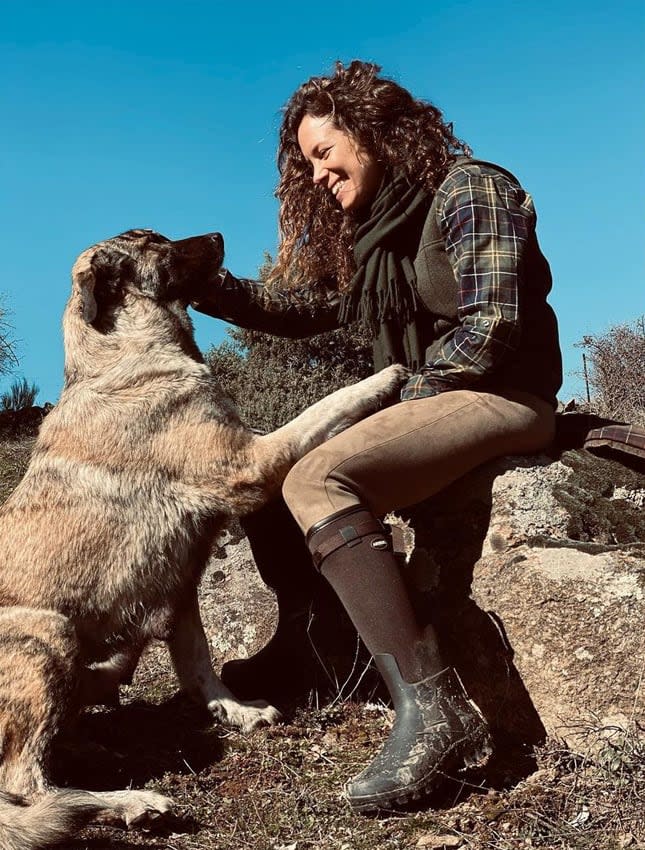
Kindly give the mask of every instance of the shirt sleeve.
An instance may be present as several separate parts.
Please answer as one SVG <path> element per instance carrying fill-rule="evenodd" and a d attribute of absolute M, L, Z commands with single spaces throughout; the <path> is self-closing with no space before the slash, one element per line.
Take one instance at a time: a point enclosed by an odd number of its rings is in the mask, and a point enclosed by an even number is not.
<path fill-rule="evenodd" d="M 320 285 L 315 288 L 305 288 L 297 290 L 284 290 L 266 287 L 262 282 L 233 276 L 228 270 L 222 269 L 219 283 L 190 304 L 194 309 L 238 326 L 284 337 L 301 338 L 338 328 L 339 295 L 331 285 Z"/>
<path fill-rule="evenodd" d="M 518 346 L 520 337 L 519 296 L 523 260 L 528 240 L 535 227 L 535 216 L 531 196 L 519 185 L 498 171 L 478 165 L 466 165 L 454 170 L 439 188 L 438 219 L 446 250 L 458 284 L 458 326 L 445 336 L 433 357 L 420 372 L 409 380 L 402 391 L 402 400 L 434 395 L 451 390 L 473 387 L 485 376 L 490 375 Z"/>

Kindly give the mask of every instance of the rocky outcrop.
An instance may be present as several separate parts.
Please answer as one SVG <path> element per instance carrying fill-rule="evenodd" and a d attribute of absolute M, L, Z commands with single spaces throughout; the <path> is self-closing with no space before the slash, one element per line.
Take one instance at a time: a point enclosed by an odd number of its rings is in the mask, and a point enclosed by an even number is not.
<path fill-rule="evenodd" d="M 532 744 L 551 734 L 579 744 L 586 725 L 645 722 L 645 688 L 641 686 L 645 645 L 645 476 L 615 461 L 597 457 L 586 451 L 566 451 L 559 457 L 502 458 L 477 469 L 440 494 L 404 514 L 400 521 L 414 538 L 404 570 L 421 619 L 436 622 L 445 655 L 457 667 L 468 688 L 491 722 L 500 744 Z M 211 565 L 202 589 L 204 607 L 215 619 L 209 625 L 212 646 L 222 659 L 253 653 L 271 635 L 275 621 L 275 603 L 255 574 L 246 541 L 237 534 Z"/>
<path fill-rule="evenodd" d="M 256 569 L 248 542 L 238 524 L 232 524 L 224 533 L 214 551 L 199 588 L 200 605 L 214 660 L 220 663 L 233 658 L 245 658 L 264 645 L 273 634 L 277 620 L 277 608 L 272 591 L 264 585 Z"/>
<path fill-rule="evenodd" d="M 476 470 L 436 498 L 416 507 L 409 520 L 417 538 L 408 569 L 421 598 L 420 612 L 438 622 L 445 653 L 454 662 L 500 738 L 533 743 L 549 732 L 579 746 L 587 726 L 645 721 L 645 696 L 640 688 L 645 652 L 645 510 L 645 477 L 617 462 L 596 457 L 585 451 L 569 451 L 556 460 L 549 457 L 501 459 Z"/>

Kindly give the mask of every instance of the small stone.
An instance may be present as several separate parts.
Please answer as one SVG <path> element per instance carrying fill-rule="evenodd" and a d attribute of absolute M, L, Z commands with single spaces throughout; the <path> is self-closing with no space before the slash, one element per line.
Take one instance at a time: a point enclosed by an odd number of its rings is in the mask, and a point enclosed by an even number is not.
<path fill-rule="evenodd" d="M 342 742 L 340 733 L 335 729 L 327 731 L 324 735 L 321 742 L 323 747 L 328 750 L 333 750 L 338 749 Z"/>
<path fill-rule="evenodd" d="M 447 835 L 427 834 L 420 837 L 417 842 L 416 847 L 420 850 L 449 850 L 461 847 L 463 842 L 461 837 L 453 835 Z"/>

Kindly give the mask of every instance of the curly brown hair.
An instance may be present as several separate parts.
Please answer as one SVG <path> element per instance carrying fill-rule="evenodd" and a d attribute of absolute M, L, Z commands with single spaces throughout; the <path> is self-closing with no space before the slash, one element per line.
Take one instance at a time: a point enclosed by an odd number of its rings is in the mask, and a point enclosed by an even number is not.
<path fill-rule="evenodd" d="M 403 172 L 410 182 L 419 182 L 434 191 L 458 155 L 471 155 L 471 148 L 454 136 L 452 124 L 444 122 L 441 111 L 430 103 L 414 98 L 410 92 L 395 82 L 380 75 L 381 68 L 376 64 L 355 60 L 345 66 L 338 61 L 331 76 L 313 77 L 299 87 L 286 104 L 279 136 L 278 161 L 280 179 L 275 193 L 280 202 L 280 243 L 276 262 L 268 278 L 268 282 L 290 287 L 333 281 L 341 291 L 347 288 L 355 270 L 352 247 L 357 218 L 349 212 L 344 212 L 326 189 L 312 182 L 312 167 L 300 150 L 296 133 L 304 116 L 320 117 L 331 116 L 335 127 L 348 133 L 358 145 L 389 168 Z"/>

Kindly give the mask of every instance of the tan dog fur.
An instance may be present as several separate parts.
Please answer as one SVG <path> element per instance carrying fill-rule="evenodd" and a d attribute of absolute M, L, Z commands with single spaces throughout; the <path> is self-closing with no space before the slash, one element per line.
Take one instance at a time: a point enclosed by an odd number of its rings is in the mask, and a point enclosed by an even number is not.
<path fill-rule="evenodd" d="M 0 845 L 8 850 L 32 850 L 64 837 L 89 820 L 139 825 L 169 810 L 171 801 L 151 791 L 94 792 L 54 790 L 46 774 L 52 739 L 85 703 L 115 699 L 120 682 L 130 679 L 144 645 L 154 638 L 167 641 L 180 686 L 207 705 L 216 720 L 244 730 L 277 720 L 277 710 L 263 703 L 241 704 L 214 674 L 198 608 L 197 586 L 215 536 L 230 517 L 252 511 L 276 493 L 290 467 L 311 448 L 376 409 L 396 392 L 404 373 L 396 366 L 327 397 L 275 432 L 260 437 L 244 427 L 234 409 L 225 400 L 195 345 L 186 306 L 201 286 L 214 285 L 222 257 L 222 241 L 218 234 L 172 242 L 150 231 L 130 231 L 86 250 L 74 264 L 72 293 L 64 315 L 65 385 L 59 402 L 43 422 L 26 475 L 0 512 L 0 803 Z"/>

